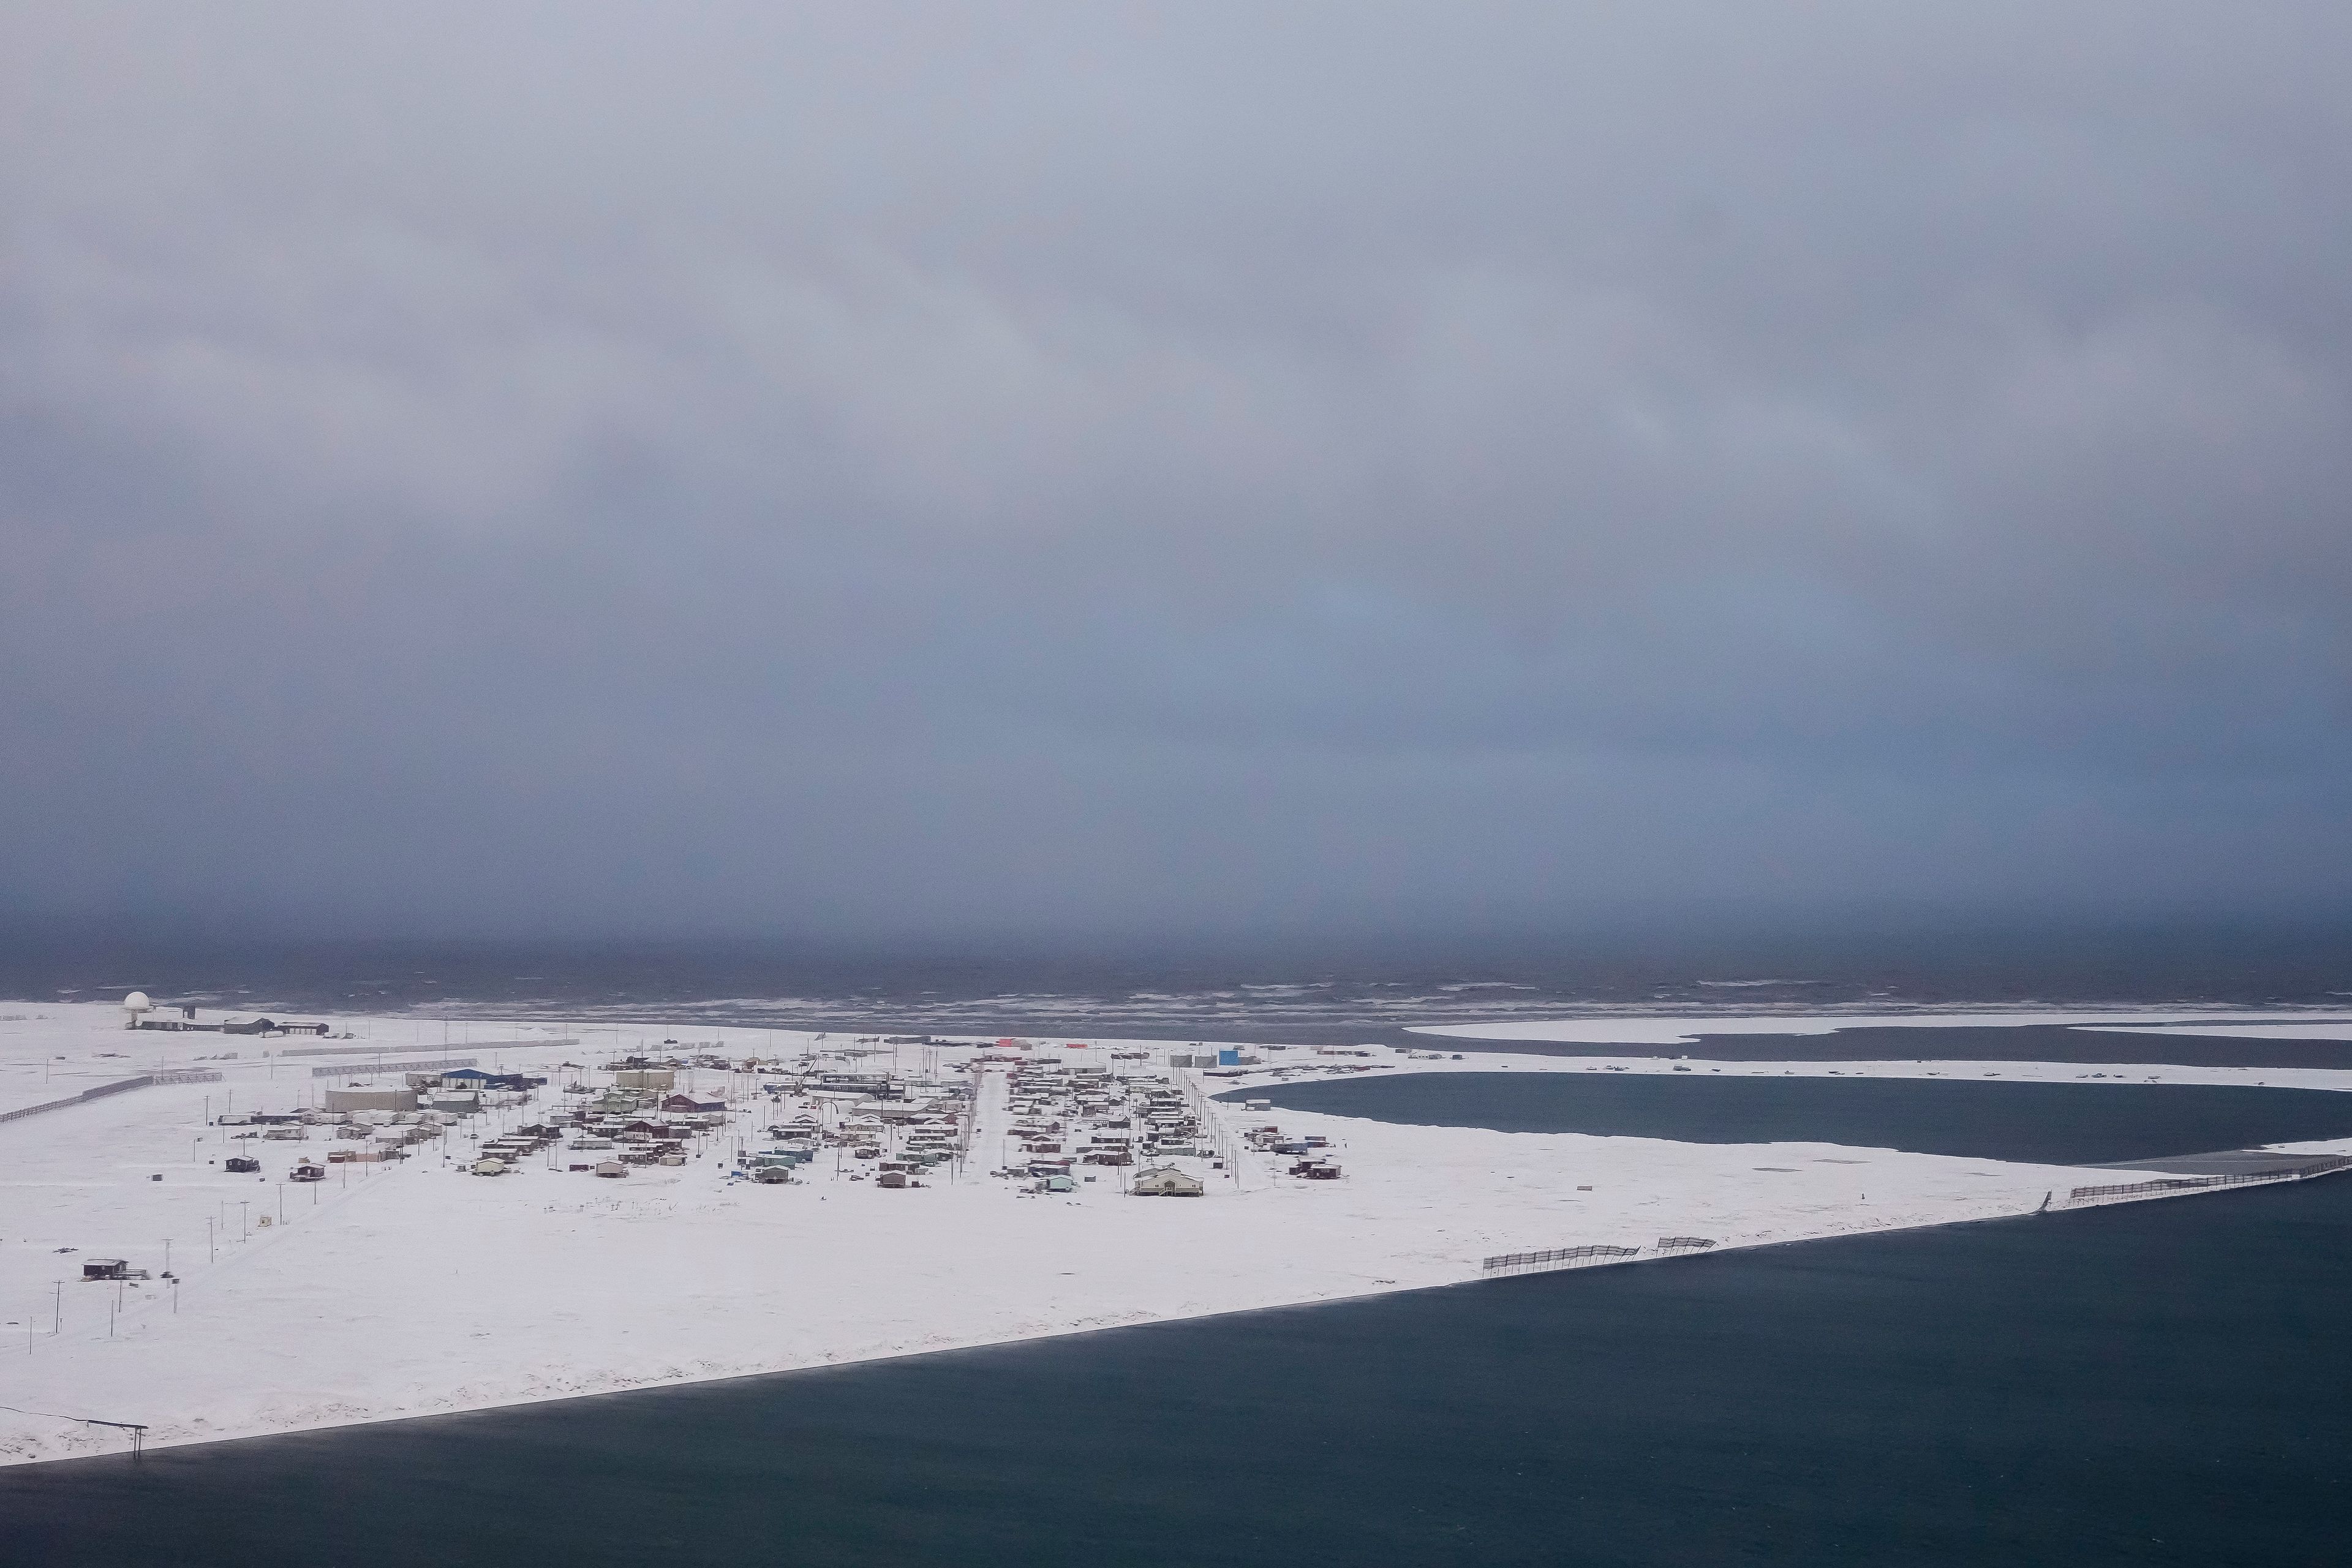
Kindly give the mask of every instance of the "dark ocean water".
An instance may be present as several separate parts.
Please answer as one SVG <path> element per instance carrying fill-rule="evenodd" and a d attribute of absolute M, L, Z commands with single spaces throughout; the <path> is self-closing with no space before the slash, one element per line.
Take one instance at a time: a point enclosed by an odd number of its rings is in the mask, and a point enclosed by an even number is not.
<path fill-rule="evenodd" d="M 1234 1091 L 1219 1099 L 1269 1098 L 1276 1107 L 1407 1124 L 1642 1137 L 1708 1143 L 1815 1142 L 2032 1163 L 2096 1163 L 2352 1136 L 2352 1094 L 2323 1090 L 2226 1086 L 1714 1076 L 1702 1069 L 1688 1073 L 1451 1073 L 1298 1083 Z"/>
<path fill-rule="evenodd" d="M 0 997 L 115 999 L 130 989 L 226 1009 L 636 1020 L 703 1026 L 1297 1041 L 1402 1040 L 1407 1026 L 1547 1016 L 1806 1011 L 1897 1012 L 1994 1004 L 2118 1007 L 2352 1005 L 2352 927 L 1899 931 L 1834 934 L 1663 935 L 1327 944 L 1274 942 L 1214 950 L 1179 943 L 1115 952 L 914 948 L 824 949 L 803 943 L 731 940 L 688 943 L 330 942 L 0 933 Z"/>
<path fill-rule="evenodd" d="M 190 1568 L 423 1564 L 1194 1565 L 1889 1564 L 2306 1565 L 2344 1563 L 2352 1519 L 2352 1178 L 1623 1268 L 1559 1274 L 819 1372 L 152 1455 L 0 1471 L 0 1560 L 11 1564 L 184 1564 Z"/>

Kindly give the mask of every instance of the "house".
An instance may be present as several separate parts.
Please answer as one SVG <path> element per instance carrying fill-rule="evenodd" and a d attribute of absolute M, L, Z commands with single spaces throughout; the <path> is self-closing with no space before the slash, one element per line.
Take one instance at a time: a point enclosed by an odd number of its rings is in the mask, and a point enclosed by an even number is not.
<path fill-rule="evenodd" d="M 288 1180 L 299 1183 L 311 1183 L 324 1181 L 326 1173 L 324 1168 L 306 1161 L 296 1165 L 289 1173 Z"/>
<path fill-rule="evenodd" d="M 254 1173 L 260 1170 L 260 1162 L 255 1158 L 244 1156 L 233 1156 L 224 1162 L 224 1169 L 230 1173 Z"/>
<path fill-rule="evenodd" d="M 726 1109 L 724 1100 L 706 1099 L 685 1093 L 674 1093 L 667 1096 L 661 1101 L 659 1109 L 666 1114 L 723 1114 Z"/>
<path fill-rule="evenodd" d="M 1162 1195 L 1196 1196 L 1204 1194 L 1205 1185 L 1200 1179 L 1193 1177 L 1172 1166 L 1159 1166 L 1139 1172 L 1129 1186 L 1132 1195 Z"/>
<path fill-rule="evenodd" d="M 664 1121 L 656 1121 L 643 1117 L 631 1120 L 620 1131 L 623 1136 L 666 1141 L 678 1142 L 693 1134 L 692 1127 Z"/>
<path fill-rule="evenodd" d="M 329 1088 L 325 1092 L 325 1109 L 331 1111 L 352 1112 L 365 1110 L 412 1111 L 418 1108 L 417 1091 L 408 1088 Z"/>
<path fill-rule="evenodd" d="M 439 1075 L 444 1087 L 457 1089 L 523 1090 L 544 1086 L 547 1080 L 543 1078 L 534 1078 L 520 1073 L 497 1073 L 471 1068 L 451 1069 Z"/>

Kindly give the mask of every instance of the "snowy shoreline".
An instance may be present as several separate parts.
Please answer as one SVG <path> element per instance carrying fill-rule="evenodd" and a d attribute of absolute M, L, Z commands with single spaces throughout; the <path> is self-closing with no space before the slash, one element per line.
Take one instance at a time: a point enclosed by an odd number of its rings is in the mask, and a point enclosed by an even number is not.
<path fill-rule="evenodd" d="M 1035 1196 L 980 1170 L 1009 1123 L 984 1101 L 972 1161 L 918 1191 L 889 1191 L 844 1173 L 772 1188 L 733 1179 L 717 1153 L 608 1184 L 560 1169 L 483 1181 L 438 1152 L 302 1188 L 218 1173 L 224 1143 L 206 1110 L 297 1102 L 331 1057 L 256 1056 L 288 1042 L 125 1031 L 112 1005 L 0 1003 L 0 1111 L 158 1069 L 219 1071 L 219 1081 L 154 1084 L 0 1126 L 0 1405 L 147 1425 L 152 1446 L 199 1443 L 835 1365 L 1149 1322 L 1338 1300 L 1480 1279 L 1486 1257 L 1533 1248 L 1705 1237 L 1719 1250 L 2026 1215 L 2084 1170 L 1814 1143 L 1727 1144 L 1414 1126 L 1222 1104 L 1212 1113 L 1227 1163 L 1184 1162 L 1209 1182 L 1201 1201 L 1137 1202 L 1104 1179 Z M 661 1047 L 666 1030 L 544 1026 L 545 1045 L 511 1021 L 335 1017 L 392 1058 L 481 1055 L 483 1068 L 601 1061 L 619 1048 Z M 1365 1047 L 1361 1058 L 1269 1051 L 1263 1073 L 1196 1084 L 1212 1092 L 1270 1083 L 1273 1068 L 1415 1072 L 1588 1072 L 1610 1059 Z M 2077 1080 L 2079 1063 L 1790 1061 L 1706 1064 L 1734 1073 Z M 0 1411 L 0 1464 L 121 1451 L 121 1433 Z M 1347 1173 L 1338 1183 L 1287 1179 L 1282 1158 L 1244 1151 L 1234 1129 L 1248 1119 L 1329 1141 Z M 2113 1080 L 2352 1089 L 2352 1071 L 2133 1066 Z M 99 1253 L 151 1271 L 109 1321 L 105 1287 L 65 1271 Z M 805 1049 L 817 1041 L 799 1031 L 712 1030 L 735 1055 Z M 1031 1054 L 1075 1063 L 1169 1049 L 1166 1042 L 1098 1041 L 1077 1052 L 1057 1037 Z M 1627 1073 L 1674 1071 L 1664 1058 L 1635 1056 L 1612 1064 Z M 767 1103 L 753 1087 L 739 1115 L 751 1133 Z M 940 1072 L 979 1048 L 931 1047 Z M 2242 1028 L 2279 1016 L 2239 1013 L 2209 1024 Z M 166 1237 L 178 1289 L 159 1288 Z M 2352 1152 L 2348 1142 L 2294 1146 L 2319 1155 Z M 1630 1019 L 1572 1021 L 1622 1032 Z"/>

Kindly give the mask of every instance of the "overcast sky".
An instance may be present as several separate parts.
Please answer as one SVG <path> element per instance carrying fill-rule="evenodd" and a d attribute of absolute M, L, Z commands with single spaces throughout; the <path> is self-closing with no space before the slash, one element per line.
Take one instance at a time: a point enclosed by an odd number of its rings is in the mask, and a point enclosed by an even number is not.
<path fill-rule="evenodd" d="M 2351 866 L 2352 7 L 2318 4 L 1814 5 L 0 5 L 0 916 L 204 921 L 318 931 L 1240 931 L 1591 923 L 1632 908 L 2339 909 Z"/>

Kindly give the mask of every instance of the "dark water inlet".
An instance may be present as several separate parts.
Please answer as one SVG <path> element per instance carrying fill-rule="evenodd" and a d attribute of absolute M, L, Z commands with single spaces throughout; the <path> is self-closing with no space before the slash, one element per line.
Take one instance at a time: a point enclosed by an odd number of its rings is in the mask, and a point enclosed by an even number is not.
<path fill-rule="evenodd" d="M 1590 1058 L 1687 1058 L 1695 1063 L 1917 1061 L 2062 1062 L 2093 1068 L 2150 1064 L 2246 1069 L 2352 1068 L 2352 1039 L 2250 1038 L 2196 1034 L 2187 1027 L 2157 1032 L 2042 1024 L 1866 1026 L 1840 1027 L 1825 1034 L 1708 1034 L 1706 1017 L 1686 1018 L 1692 1037 L 1683 1041 L 1557 1042 L 1463 1038 L 1399 1031 L 1391 1042 L 1409 1048 Z M 2194 1022 L 2150 1016 L 2145 1024 Z M 2227 1021 L 2206 1020 L 2208 1026 L 2224 1027 Z"/>
<path fill-rule="evenodd" d="M 1700 1066 L 1691 1073 L 1633 1072 L 1430 1073 L 1296 1083 L 1230 1092 L 1222 1099 L 1263 1098 L 1281 1108 L 1408 1124 L 1641 1137 L 1709 1143 L 1812 1142 L 2021 1162 L 2089 1164 L 2352 1136 L 2352 1094 L 2324 1090 L 2224 1086 L 1717 1075 Z"/>

